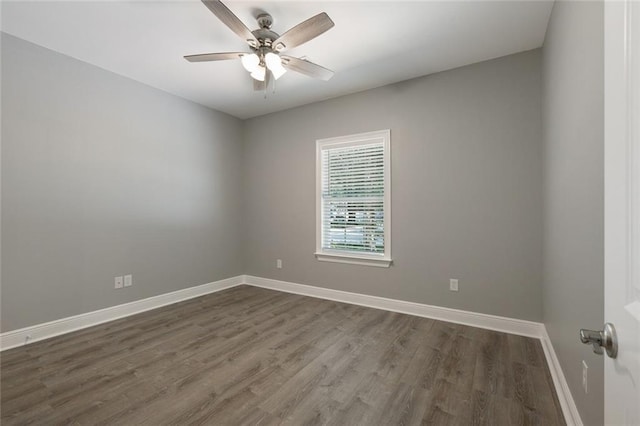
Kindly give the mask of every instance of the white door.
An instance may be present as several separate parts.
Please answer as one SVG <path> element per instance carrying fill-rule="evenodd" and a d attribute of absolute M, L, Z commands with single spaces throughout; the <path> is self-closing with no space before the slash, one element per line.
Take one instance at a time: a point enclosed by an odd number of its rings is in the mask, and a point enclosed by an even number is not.
<path fill-rule="evenodd" d="M 614 324 L 618 339 L 618 353 L 615 360 L 605 356 L 605 423 L 613 425 L 640 425 L 640 1 L 636 0 L 605 1 L 605 269 L 605 322 Z"/>

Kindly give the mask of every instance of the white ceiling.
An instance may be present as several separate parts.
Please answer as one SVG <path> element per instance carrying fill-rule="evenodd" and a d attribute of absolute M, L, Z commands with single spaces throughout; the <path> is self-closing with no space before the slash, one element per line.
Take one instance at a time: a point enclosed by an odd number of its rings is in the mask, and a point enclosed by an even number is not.
<path fill-rule="evenodd" d="M 226 51 L 244 51 L 246 44 L 227 28 L 198 0 L 165 1 L 161 0 L 109 1 L 32 1 L 2 1 L 2 31 L 56 51 L 240 118 L 247 118 L 388 84 L 542 46 L 552 5 L 552 1 L 340 1 L 226 1 L 227 6 L 251 29 L 257 28 L 255 17 L 261 10 L 270 13 L 274 20 L 272 29 L 281 34 L 298 23 L 322 11 L 328 12 L 336 26 L 319 37 L 288 52 L 292 56 L 304 57 L 337 72 L 332 79 L 326 83 L 290 71 L 277 82 L 276 94 L 254 92 L 250 78 L 238 61 L 188 63 L 182 55 Z"/>

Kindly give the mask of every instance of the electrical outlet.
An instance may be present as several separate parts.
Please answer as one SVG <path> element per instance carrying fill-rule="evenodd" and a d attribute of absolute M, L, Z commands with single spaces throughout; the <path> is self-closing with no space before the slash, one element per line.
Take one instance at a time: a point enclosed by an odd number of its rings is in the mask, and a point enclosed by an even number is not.
<path fill-rule="evenodd" d="M 276 267 L 279 269 L 282 269 L 282 261 L 281 259 L 277 259 L 276 263 Z"/>
<path fill-rule="evenodd" d="M 450 291 L 458 292 L 458 279 L 450 279 Z"/>
<path fill-rule="evenodd" d="M 133 282 L 133 280 L 132 275 L 125 275 L 124 278 L 124 287 L 128 287 L 132 286 Z"/>
<path fill-rule="evenodd" d="M 582 385 L 585 393 L 588 393 L 588 367 L 585 361 L 583 359 L 582 362 Z"/>
<path fill-rule="evenodd" d="M 121 276 L 117 276 L 119 277 L 115 277 L 114 284 L 114 288 L 118 289 L 123 288 L 123 277 Z"/>

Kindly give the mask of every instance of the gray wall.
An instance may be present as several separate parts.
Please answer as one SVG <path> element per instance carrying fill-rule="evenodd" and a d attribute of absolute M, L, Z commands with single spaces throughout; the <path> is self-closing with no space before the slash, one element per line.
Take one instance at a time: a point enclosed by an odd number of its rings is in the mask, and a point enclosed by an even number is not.
<path fill-rule="evenodd" d="M 604 156 L 603 133 L 604 107 L 603 6 L 602 2 L 583 2 L 557 1 L 553 9 L 543 49 L 544 192 L 544 251 L 543 319 L 583 420 L 587 424 L 603 424 L 603 357 L 593 354 L 591 349 L 579 342 L 577 333 L 580 328 L 601 329 L 604 321 L 603 306 L 603 260 Z M 582 388 L 582 359 L 589 365 L 589 393 L 585 394 Z"/>
<path fill-rule="evenodd" d="M 3 34 L 2 48 L 2 331 L 10 330 L 242 274 L 239 238 L 242 143 L 241 121 L 95 67 Z M 118 290 L 113 289 L 114 275 L 134 274 L 134 287 Z"/>
<path fill-rule="evenodd" d="M 541 320 L 542 238 L 541 51 L 535 50 L 249 120 L 245 123 L 244 166 L 245 171 L 244 268 L 246 274 L 348 291 L 536 321 Z M 315 260 L 315 139 L 388 128 L 392 131 L 392 251 L 394 263 L 389 269 L 322 262 Z M 460 279 L 460 293 L 449 292 L 449 277 Z M 276 258 L 283 258 L 283 270 L 276 269 Z"/>

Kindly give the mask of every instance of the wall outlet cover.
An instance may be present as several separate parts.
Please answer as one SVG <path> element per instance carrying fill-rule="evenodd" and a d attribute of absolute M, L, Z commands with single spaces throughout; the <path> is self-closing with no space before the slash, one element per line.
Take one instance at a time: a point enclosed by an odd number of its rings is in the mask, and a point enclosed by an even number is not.
<path fill-rule="evenodd" d="M 133 282 L 133 280 L 132 275 L 125 275 L 124 278 L 124 287 L 128 287 L 132 286 Z"/>
<path fill-rule="evenodd" d="M 121 276 L 117 276 L 114 280 L 114 288 L 118 289 L 123 288 L 123 277 Z"/>
<path fill-rule="evenodd" d="M 458 286 L 458 279 L 450 279 L 450 290 L 456 292 L 458 292 L 459 291 Z"/>

